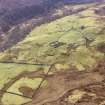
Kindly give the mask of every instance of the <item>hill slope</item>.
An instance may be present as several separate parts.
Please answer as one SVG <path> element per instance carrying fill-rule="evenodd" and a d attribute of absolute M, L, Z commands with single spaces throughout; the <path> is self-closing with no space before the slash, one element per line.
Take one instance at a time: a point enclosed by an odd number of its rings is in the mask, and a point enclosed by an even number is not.
<path fill-rule="evenodd" d="M 49 63 L 51 64 L 55 62 L 72 62 L 71 59 L 75 59 L 73 58 L 69 57 L 73 55 L 70 54 L 76 55 L 74 56 L 78 58 L 75 58 L 77 60 L 78 59 L 81 65 L 82 62 L 87 65 L 91 65 L 87 63 L 89 59 L 90 63 L 95 63 L 94 58 L 88 57 L 92 55 L 93 50 L 96 52 L 96 56 L 98 54 L 104 55 L 93 49 L 96 47 L 92 46 L 95 44 L 97 45 L 96 41 L 98 37 L 104 37 L 104 35 L 100 36 L 98 36 L 98 34 L 103 26 L 101 23 L 101 26 L 98 22 L 100 18 L 100 16 L 94 13 L 94 10 L 91 10 L 91 8 L 77 14 L 71 15 L 47 24 L 41 25 L 41 26 L 36 28 L 22 41 L 15 46 L 2 53 L 1 54 L 1 60 L 9 62 L 24 62 L 29 63 Z M 86 45 L 87 42 L 88 44 L 87 40 L 90 40 L 89 45 Z M 91 50 L 87 47 L 87 46 L 91 46 Z M 86 62 L 83 61 L 86 59 Z M 73 52 L 70 50 L 74 50 Z M 77 50 L 77 52 L 74 51 Z M 78 61 L 74 62 L 76 63 Z M 81 55 L 82 52 L 82 57 Z M 64 58 L 66 57 L 67 59 Z M 81 57 L 81 62 L 80 60 Z M 92 43 L 91 41 L 92 39 Z M 86 58 L 87 56 L 87 60 Z"/>
<path fill-rule="evenodd" d="M 0 105 L 102 105 L 105 100 L 105 95 L 104 91 L 105 87 L 104 83 L 105 77 L 105 18 L 105 3 L 101 3 L 97 4 L 93 3 L 91 4 L 85 4 L 73 5 L 71 8 L 71 5 L 67 5 L 63 6 L 67 9 L 72 8 L 73 14 L 62 15 L 59 16 L 63 16 L 57 19 L 52 20 L 34 28 L 32 28 L 31 32 L 27 33 L 24 38 L 17 43 L 12 45 L 12 47 L 7 47 L 4 51 L 0 52 Z M 64 8 L 62 10 L 61 8 L 56 10 L 51 16 L 56 15 L 56 13 L 62 14 Z M 81 10 L 82 7 L 82 11 L 74 11 L 80 9 Z M 21 29 L 20 25 L 17 27 Z M 19 32 L 17 29 L 16 33 Z"/>

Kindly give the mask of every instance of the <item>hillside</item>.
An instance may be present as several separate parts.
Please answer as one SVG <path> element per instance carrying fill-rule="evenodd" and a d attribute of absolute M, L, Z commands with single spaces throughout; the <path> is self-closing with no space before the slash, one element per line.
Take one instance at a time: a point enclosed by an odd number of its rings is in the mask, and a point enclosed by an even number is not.
<path fill-rule="evenodd" d="M 30 19 L 37 15 L 44 15 L 48 13 L 50 12 L 48 11 L 55 9 L 55 8 L 59 8 L 60 6 L 65 4 L 69 4 L 73 3 L 74 4 L 94 2 L 100 2 L 104 0 L 30 0 L 32 1 L 28 0 L 18 0 L 20 1 L 14 0 L 1 0 L 0 3 L 0 24 L 1 26 L 6 24 L 7 25 L 11 25 L 19 23 L 22 21 L 24 21 L 28 19 Z"/>
<path fill-rule="evenodd" d="M 46 15 L 35 15 L 18 23 L 10 25 L 10 29 L 5 32 L 1 32 L 0 53 L 0 105 L 104 105 L 105 103 L 105 21 L 105 3 L 101 1 L 101 2 L 90 0 L 85 0 L 87 1 L 82 0 L 77 2 L 75 0 L 71 0 L 71 2 L 67 0 L 61 0 L 63 3 L 56 4 L 56 6 L 47 11 Z M 36 0 L 35 5 L 42 5 Z M 21 3 L 26 1 L 26 7 L 28 1 L 21 0 Z M 34 1 L 29 3 L 29 5 L 33 4 Z M 13 0 L 17 5 L 21 5 L 17 3 Z M 17 8 L 15 6 L 11 8 Z M 7 5 L 9 1 L 7 0 Z"/>

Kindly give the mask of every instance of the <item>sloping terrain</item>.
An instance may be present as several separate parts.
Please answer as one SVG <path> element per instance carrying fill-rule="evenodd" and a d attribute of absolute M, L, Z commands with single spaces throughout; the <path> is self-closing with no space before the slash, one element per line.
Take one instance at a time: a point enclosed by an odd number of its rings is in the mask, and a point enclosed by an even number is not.
<path fill-rule="evenodd" d="M 47 15 L 45 14 L 49 13 L 49 11 L 54 9 L 57 8 L 58 8 L 65 4 L 69 4 L 74 3 L 74 4 L 83 3 L 96 2 L 100 2 L 104 0 L 30 0 L 32 1 L 28 0 L 18 0 L 20 1 L 14 0 L 1 0 L 0 3 L 0 27 L 4 29 L 5 28 L 7 28 L 7 26 L 10 26 L 16 24 L 21 23 L 21 21 L 24 21 L 32 18 L 37 15 Z M 8 29 L 5 29 L 6 30 Z"/>
<path fill-rule="evenodd" d="M 77 9 L 75 5 L 67 4 L 67 5 L 63 3 L 64 4 L 58 4 L 58 2 L 55 6 L 55 7 L 50 6 L 49 2 L 47 5 L 46 2 L 44 6 L 38 6 L 38 7 L 33 5 L 33 6 L 21 8 L 10 11 L 8 11 L 6 15 L 2 15 L 1 17 L 0 24 L 1 22 L 0 27 L 1 27 L 0 30 L 0 52 L 5 50 L 10 47 L 11 47 L 15 44 L 16 44 L 24 39 L 31 30 L 37 26 L 42 25 L 40 24 L 48 23 L 52 21 L 56 20 L 65 16 L 66 16 L 77 13 L 81 11 L 85 10 L 85 9 L 90 7 L 90 5 L 86 5 L 86 7 L 85 8 L 82 4 L 82 6 L 78 6 L 78 8 Z M 98 3 L 100 3 L 99 1 Z"/>
<path fill-rule="evenodd" d="M 12 43 L 12 46 L 5 47 L 0 53 L 0 105 L 104 105 L 105 103 L 105 21 L 105 3 L 98 3 L 90 3 L 70 5 L 64 5 L 60 8 L 55 9 L 55 11 L 51 12 L 49 17 L 47 17 L 48 21 L 45 21 L 32 26 L 29 31 L 24 33 L 25 37 L 20 40 L 16 41 L 18 43 Z M 3 37 L 6 41 L 7 45 L 14 41 L 18 39 L 18 35 L 22 33 L 24 29 L 28 30 L 31 24 L 35 22 L 35 20 L 30 20 L 22 23 L 17 26 L 16 24 L 17 30 L 13 27 L 7 33 L 9 37 Z M 0 46 L 6 45 L 4 42 L 1 42 Z M 26 29 L 26 24 L 30 25 Z M 40 21 L 43 21 L 43 16 Z M 60 18 L 55 18 L 57 16 Z M 54 16 L 54 19 L 51 18 Z"/>

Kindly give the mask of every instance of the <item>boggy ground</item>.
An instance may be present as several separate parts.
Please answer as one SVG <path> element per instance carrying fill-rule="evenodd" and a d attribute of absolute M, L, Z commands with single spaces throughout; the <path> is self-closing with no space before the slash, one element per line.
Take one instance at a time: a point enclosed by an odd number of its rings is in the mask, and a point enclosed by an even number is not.
<path fill-rule="evenodd" d="M 32 100 L 27 103 L 21 104 L 24 105 L 85 105 L 103 105 L 105 104 L 100 104 L 105 101 L 105 96 L 104 92 L 105 88 L 105 61 L 101 61 L 90 71 L 79 71 L 71 70 L 56 72 L 53 74 L 43 74 L 43 72 L 24 72 L 14 78 L 6 84 L 4 86 L 3 91 L 4 89 L 7 91 L 12 85 L 13 84 L 21 78 L 23 77 L 34 78 L 38 77 L 43 78 L 43 81 L 47 81 L 47 86 L 45 87 L 41 87 L 42 83 L 37 89 L 33 89 L 29 87 L 23 87 L 19 88 L 19 91 L 23 93 L 23 95 L 31 98 Z M 77 100 L 75 103 L 75 97 L 73 102 L 71 97 L 70 101 L 68 97 L 72 96 L 72 92 L 76 90 L 79 90 L 84 92 L 84 94 L 82 94 L 80 98 L 77 95 Z M 0 97 L 0 101 L 5 93 L 5 92 L 1 92 Z M 2 101 L 0 105 L 3 105 Z"/>
<path fill-rule="evenodd" d="M 69 72 L 71 71 L 57 73 L 51 76 L 46 77 L 46 79 L 48 82 L 48 86 L 47 88 L 39 89 L 33 97 L 31 102 L 22 105 L 85 105 L 104 105 L 100 103 L 104 102 L 105 98 L 104 92 L 105 88 L 105 82 L 104 84 L 105 76 L 105 62 L 100 62 L 93 71 L 89 72 Z M 71 92 L 78 89 L 84 91 L 86 91 L 85 92 L 81 98 L 77 100 L 77 102 L 73 104 L 67 100 L 68 94 L 69 96 Z M 93 97 L 92 95 L 93 93 Z"/>
<path fill-rule="evenodd" d="M 76 90 L 79 90 L 81 95 L 80 96 L 82 97 L 80 97 L 77 95 L 76 94 L 78 94 L 78 91 L 76 91 L 76 92 L 74 95 L 74 100 L 72 99 L 73 89 L 71 92 L 71 90 L 66 93 L 63 97 L 61 97 L 56 101 L 54 101 L 43 105 L 104 105 L 105 103 L 105 83 L 104 81 L 99 83 L 94 83 L 90 85 L 84 86 L 77 89 Z M 105 69 L 105 62 L 100 62 L 97 67 L 93 70 L 98 71 L 98 70 L 101 71 L 101 70 L 104 71 Z M 68 99 L 69 96 L 70 98 L 70 94 L 72 96 L 70 102 Z M 77 97 L 77 101 L 76 99 L 75 97 Z M 103 72 L 102 72 L 103 74 L 105 73 Z M 83 94 L 81 92 L 82 90 Z M 94 75 L 93 76 L 94 78 Z"/>

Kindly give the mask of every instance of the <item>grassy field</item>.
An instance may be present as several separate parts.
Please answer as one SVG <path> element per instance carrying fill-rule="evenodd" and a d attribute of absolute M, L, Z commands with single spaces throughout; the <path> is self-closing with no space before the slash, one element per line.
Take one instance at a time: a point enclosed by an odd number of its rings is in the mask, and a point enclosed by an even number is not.
<path fill-rule="evenodd" d="M 51 64 L 55 62 L 67 63 L 67 61 L 70 65 L 71 63 L 75 65 L 76 62 L 79 65 L 81 65 L 83 61 L 84 62 L 83 66 L 87 66 L 91 65 L 95 63 L 95 58 L 92 58 L 91 55 L 93 51 L 94 50 L 96 54 L 95 56 L 98 56 L 99 58 L 103 56 L 103 54 L 97 51 L 96 52 L 93 46 L 92 48 L 92 44 L 97 44 L 97 37 L 99 42 L 101 42 L 101 38 L 99 41 L 99 37 L 104 37 L 104 35 L 102 32 L 103 35 L 99 36 L 98 32 L 99 32 L 101 27 L 103 27 L 98 24 L 96 20 L 97 15 L 93 13 L 94 12 L 90 9 L 91 10 L 87 10 L 75 15 L 71 15 L 55 21 L 50 23 L 44 24 L 39 27 L 35 28 L 26 38 L 15 46 L 14 46 L 3 53 L 0 53 L 0 61 L 7 61 L 22 62 L 20 61 L 31 63 L 42 63 L 46 64 L 50 63 Z M 94 41 L 90 43 L 91 49 L 86 47 L 86 42 L 85 37 L 86 37 L 93 40 Z M 75 43 L 78 47 L 77 49 L 74 49 L 78 51 L 69 51 L 71 46 L 71 45 Z M 85 59 L 87 58 L 86 62 L 85 63 L 83 59 Z M 88 65 L 87 61 L 90 61 Z M 74 50 L 72 47 L 71 50 Z M 77 56 L 72 56 L 72 55 L 76 55 Z M 83 26 L 83 30 L 82 28 Z"/>

